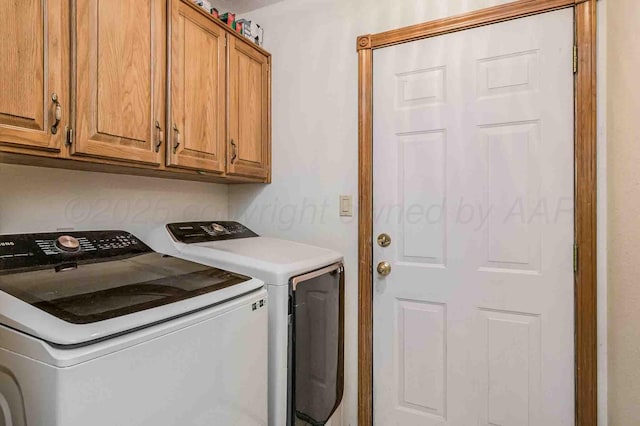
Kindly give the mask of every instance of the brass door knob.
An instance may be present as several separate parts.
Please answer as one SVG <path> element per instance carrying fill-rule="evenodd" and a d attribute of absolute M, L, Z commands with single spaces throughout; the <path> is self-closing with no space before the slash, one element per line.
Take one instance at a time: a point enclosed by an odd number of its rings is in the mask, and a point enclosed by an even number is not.
<path fill-rule="evenodd" d="M 377 271 L 380 275 L 385 276 L 389 275 L 391 272 L 391 265 L 390 263 L 386 261 L 381 261 L 377 266 Z"/>

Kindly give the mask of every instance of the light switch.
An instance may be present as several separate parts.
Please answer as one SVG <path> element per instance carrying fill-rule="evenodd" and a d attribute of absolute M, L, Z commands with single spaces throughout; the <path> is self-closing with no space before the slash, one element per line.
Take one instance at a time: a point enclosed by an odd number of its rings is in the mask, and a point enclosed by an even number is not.
<path fill-rule="evenodd" d="M 353 216 L 352 200 L 352 196 L 348 195 L 341 195 L 340 198 L 340 216 L 349 217 Z"/>

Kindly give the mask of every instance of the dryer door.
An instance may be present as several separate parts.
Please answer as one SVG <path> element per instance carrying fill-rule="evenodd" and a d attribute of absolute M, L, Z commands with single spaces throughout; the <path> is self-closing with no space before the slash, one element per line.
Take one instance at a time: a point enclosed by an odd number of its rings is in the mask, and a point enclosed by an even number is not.
<path fill-rule="evenodd" d="M 344 372 L 344 268 L 341 263 L 291 279 L 294 311 L 293 326 L 292 395 L 292 409 L 291 418 L 295 419 L 292 423 L 296 425 L 324 425 L 335 411 L 341 402 L 343 390 Z"/>

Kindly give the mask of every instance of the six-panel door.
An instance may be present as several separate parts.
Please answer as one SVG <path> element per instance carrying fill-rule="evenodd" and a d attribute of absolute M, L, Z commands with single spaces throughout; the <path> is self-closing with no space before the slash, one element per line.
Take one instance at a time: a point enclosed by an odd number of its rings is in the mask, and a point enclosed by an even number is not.
<path fill-rule="evenodd" d="M 73 154 L 157 165 L 162 162 L 161 137 L 165 120 L 166 30 L 166 0 L 140 0 L 136 1 L 116 0 L 105 1 L 91 0 L 77 0 L 74 27 L 75 56 L 76 140 L 72 147 Z"/>
<path fill-rule="evenodd" d="M 574 279 L 572 258 L 574 238 L 574 176 L 573 9 L 566 9 L 375 50 L 373 60 L 373 179 L 374 235 L 390 234 L 391 245 L 373 247 L 374 263 L 390 262 L 392 272 L 386 276 L 373 271 L 374 417 L 376 425 L 431 426 L 562 426 L 574 425 Z"/>
<path fill-rule="evenodd" d="M 269 134 L 270 130 L 269 119 L 269 61 L 266 56 L 242 42 L 230 37 L 229 44 L 229 138 L 227 150 L 228 163 L 227 174 L 257 178 L 268 179 L 269 173 Z"/>
<path fill-rule="evenodd" d="M 40 1 L 36 0 L 22 0 L 0 2 L 0 53 L 3 57 L 0 61 L 0 144 L 49 150 L 59 150 L 65 133 L 63 124 L 66 120 L 69 106 L 66 80 L 67 74 L 65 43 L 65 32 L 67 23 L 65 2 L 61 0 Z M 56 122 L 56 114 L 60 121 Z"/>
<path fill-rule="evenodd" d="M 209 19 L 180 0 L 172 0 L 170 46 L 171 44 L 171 108 L 167 165 L 216 172 L 224 172 L 226 117 L 226 75 L 225 32 Z"/>

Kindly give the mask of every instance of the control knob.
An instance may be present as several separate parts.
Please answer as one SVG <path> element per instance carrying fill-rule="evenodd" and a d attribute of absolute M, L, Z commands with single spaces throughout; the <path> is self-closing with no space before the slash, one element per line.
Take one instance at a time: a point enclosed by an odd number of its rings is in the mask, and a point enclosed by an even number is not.
<path fill-rule="evenodd" d="M 215 234 L 222 234 L 227 233 L 227 229 L 221 225 L 217 223 L 213 223 L 207 227 L 207 230 Z"/>
<path fill-rule="evenodd" d="M 56 248 L 64 252 L 76 252 L 80 250 L 80 244 L 78 240 L 74 237 L 67 235 L 63 235 L 58 238 L 55 242 Z"/>

